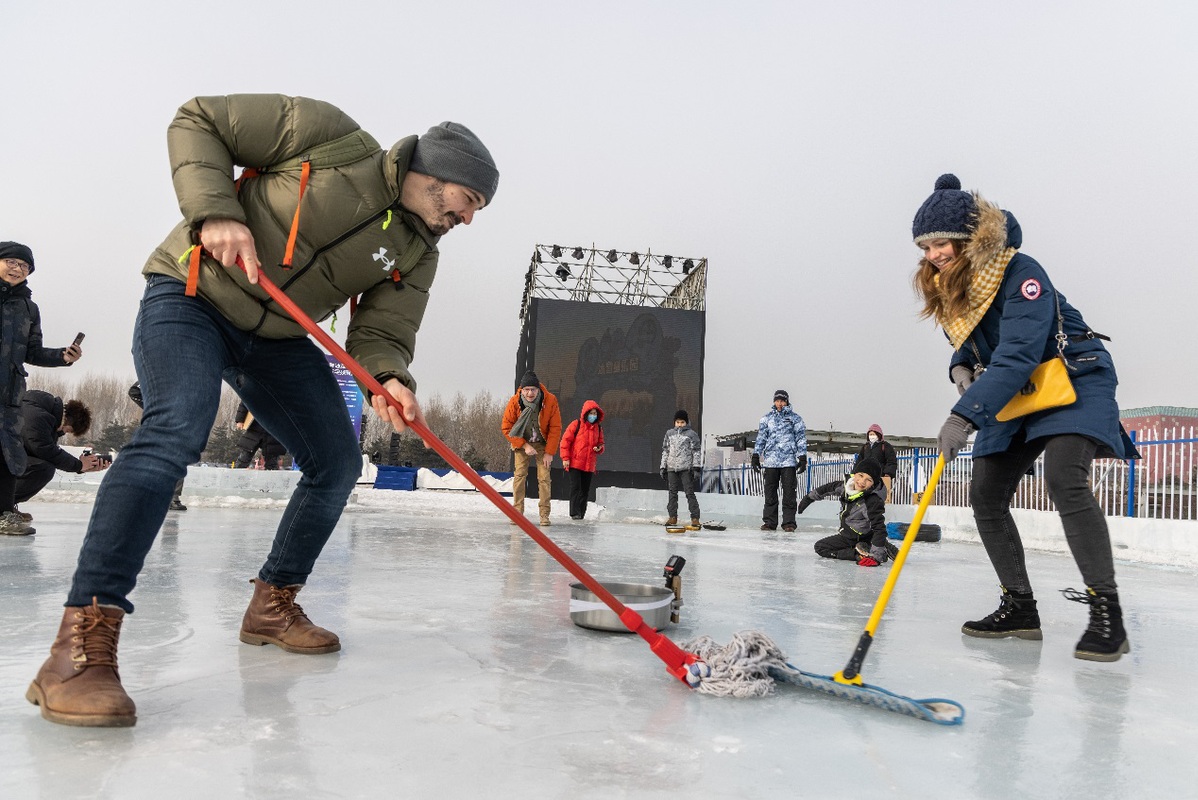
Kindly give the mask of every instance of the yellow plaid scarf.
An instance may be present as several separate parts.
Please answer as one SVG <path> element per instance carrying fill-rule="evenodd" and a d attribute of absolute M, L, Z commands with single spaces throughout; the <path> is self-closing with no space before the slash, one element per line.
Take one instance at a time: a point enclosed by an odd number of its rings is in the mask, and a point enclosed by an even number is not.
<path fill-rule="evenodd" d="M 938 320 L 948 336 L 954 350 L 960 349 L 991 305 L 1002 282 L 1007 265 L 1017 252 L 1015 247 L 1007 247 L 999 252 L 988 262 L 979 268 L 974 269 L 967 292 L 968 309 L 963 315 L 949 320 L 942 319 Z M 939 275 L 935 275 L 935 284 L 939 286 Z"/>

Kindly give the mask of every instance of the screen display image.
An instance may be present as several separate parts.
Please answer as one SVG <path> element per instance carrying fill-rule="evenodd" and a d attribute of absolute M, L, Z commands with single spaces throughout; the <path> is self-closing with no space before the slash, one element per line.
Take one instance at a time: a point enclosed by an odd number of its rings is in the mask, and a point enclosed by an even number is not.
<path fill-rule="evenodd" d="M 697 432 L 701 415 L 705 314 L 700 311 L 541 299 L 533 299 L 525 322 L 524 351 L 518 356 L 517 373 L 531 367 L 548 389 L 559 397 L 563 428 L 579 416 L 584 401 L 594 399 L 604 411 L 603 427 L 606 451 L 599 461 L 599 471 L 656 472 L 660 462 L 662 440 L 678 409 L 686 409 Z"/>

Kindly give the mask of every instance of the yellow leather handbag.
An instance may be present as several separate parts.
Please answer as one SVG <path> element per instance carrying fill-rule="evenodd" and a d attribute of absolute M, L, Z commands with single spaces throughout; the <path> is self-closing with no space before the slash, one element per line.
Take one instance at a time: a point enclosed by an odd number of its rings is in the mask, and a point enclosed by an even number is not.
<path fill-rule="evenodd" d="M 1027 383 L 995 416 L 997 421 L 1004 422 L 1046 409 L 1069 405 L 1076 401 L 1076 393 L 1073 387 L 1068 373 L 1069 367 L 1063 355 L 1059 354 L 1049 360 L 1041 363 L 1032 373 Z"/>

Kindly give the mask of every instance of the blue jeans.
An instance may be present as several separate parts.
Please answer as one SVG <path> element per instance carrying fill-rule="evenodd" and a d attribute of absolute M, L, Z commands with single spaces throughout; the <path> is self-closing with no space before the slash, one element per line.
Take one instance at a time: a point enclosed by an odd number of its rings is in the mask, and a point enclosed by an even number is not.
<path fill-rule="evenodd" d="M 92 599 L 133 611 L 128 597 L 166 514 L 177 482 L 185 475 L 187 465 L 199 461 L 218 411 L 222 379 L 232 385 L 255 417 L 292 453 L 303 474 L 281 519 L 270 554 L 257 577 L 278 586 L 304 584 L 339 518 L 362 469 L 359 448 L 344 400 L 323 352 L 307 338 L 267 339 L 237 329 L 206 300 L 186 297 L 184 284 L 166 276 L 150 276 L 137 318 L 132 351 L 144 401 L 142 424 L 106 474 L 98 492 L 66 606 L 88 605 Z"/>

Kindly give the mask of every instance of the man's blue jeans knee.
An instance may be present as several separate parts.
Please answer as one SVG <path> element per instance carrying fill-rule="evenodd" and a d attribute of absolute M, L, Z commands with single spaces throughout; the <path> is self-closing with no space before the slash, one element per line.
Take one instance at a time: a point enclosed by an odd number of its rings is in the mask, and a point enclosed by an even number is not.
<path fill-rule="evenodd" d="M 257 576 L 274 585 L 304 584 L 341 513 L 362 468 L 359 449 L 345 403 L 323 353 L 308 338 L 265 339 L 237 329 L 203 299 L 185 297 L 183 283 L 164 276 L 150 276 L 134 331 L 133 356 L 144 399 L 143 422 L 106 474 L 98 493 L 66 605 L 88 605 L 92 598 L 133 611 L 128 598 L 167 511 L 177 481 L 185 475 L 187 465 L 198 461 L 218 411 L 222 379 L 234 387 L 252 412 L 293 455 L 303 474 L 281 520 L 270 555 Z"/>

